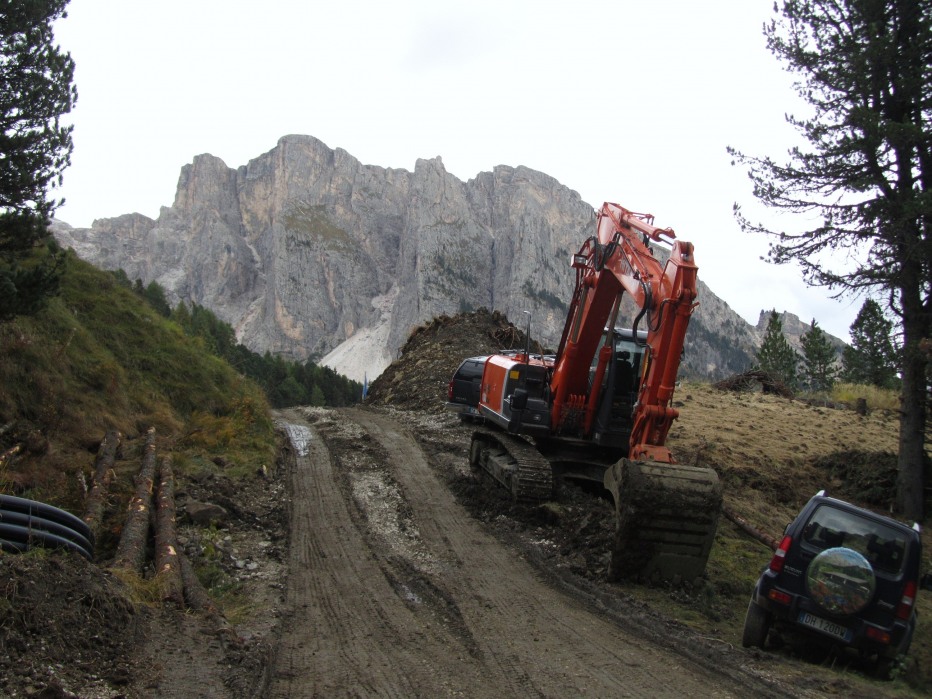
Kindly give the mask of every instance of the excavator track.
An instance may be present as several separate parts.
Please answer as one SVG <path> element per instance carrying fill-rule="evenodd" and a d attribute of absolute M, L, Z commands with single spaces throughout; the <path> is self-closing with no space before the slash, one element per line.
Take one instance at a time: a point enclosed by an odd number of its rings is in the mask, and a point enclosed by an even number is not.
<path fill-rule="evenodd" d="M 486 471 L 519 501 L 538 502 L 552 498 L 555 468 L 562 474 L 593 480 L 597 472 L 601 472 L 604 486 L 614 498 L 616 515 L 610 574 L 611 579 L 633 579 L 645 582 L 694 582 L 703 575 L 715 536 L 722 499 L 722 487 L 715 470 L 674 464 L 637 461 L 622 459 L 614 463 L 586 462 L 582 473 L 580 463 L 568 469 L 566 458 L 553 463 L 533 445 L 520 437 L 488 429 L 479 429 L 473 432 L 469 455 L 470 466 Z"/>
<path fill-rule="evenodd" d="M 553 490 L 553 474 L 549 461 L 539 454 L 536 448 L 520 437 L 484 429 L 474 431 L 470 448 L 469 460 L 472 467 L 483 469 L 508 490 L 518 501 L 539 502 L 552 498 Z"/>
<path fill-rule="evenodd" d="M 626 578 L 647 581 L 693 582 L 703 574 L 715 536 L 722 499 L 722 487 L 715 470 L 674 464 L 636 461 L 622 459 L 605 471 L 604 484 L 615 500 L 616 526 L 610 573 L 612 579 Z"/>

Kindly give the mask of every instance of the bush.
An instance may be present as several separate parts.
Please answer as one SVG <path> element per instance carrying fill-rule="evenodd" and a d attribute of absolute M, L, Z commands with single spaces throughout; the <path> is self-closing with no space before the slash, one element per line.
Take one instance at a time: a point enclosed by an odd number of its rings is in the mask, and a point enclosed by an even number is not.
<path fill-rule="evenodd" d="M 833 401 L 846 404 L 854 409 L 859 399 L 864 399 L 869 410 L 884 410 L 895 411 L 899 409 L 899 394 L 896 390 L 869 385 L 846 383 L 836 383 L 831 393 L 831 397 Z"/>

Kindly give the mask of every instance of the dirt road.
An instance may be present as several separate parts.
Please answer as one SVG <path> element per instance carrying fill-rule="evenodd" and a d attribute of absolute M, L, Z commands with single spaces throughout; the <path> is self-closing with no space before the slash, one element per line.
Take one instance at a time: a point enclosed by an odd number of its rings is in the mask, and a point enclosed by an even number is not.
<path fill-rule="evenodd" d="M 392 416 L 372 410 L 316 411 L 306 409 L 281 414 L 295 445 L 291 484 L 292 491 L 290 572 L 282 636 L 273 660 L 268 697 L 365 696 L 523 696 L 704 696 L 783 695 L 775 685 L 727 666 L 715 668 L 645 639 L 643 634 L 626 630 L 623 619 L 585 598 L 557 588 L 538 570 L 476 521 L 457 503 L 413 435 Z"/>

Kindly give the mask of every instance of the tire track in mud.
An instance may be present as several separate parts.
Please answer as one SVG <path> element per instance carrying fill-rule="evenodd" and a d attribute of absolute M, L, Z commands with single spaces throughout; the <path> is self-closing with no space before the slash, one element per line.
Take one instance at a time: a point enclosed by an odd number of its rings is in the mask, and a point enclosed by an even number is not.
<path fill-rule="evenodd" d="M 334 467 L 334 459 L 319 435 L 297 412 L 283 414 L 288 423 L 309 428 L 304 454 L 295 450 L 291 476 L 291 534 L 288 587 L 282 633 L 272 661 L 267 697 L 271 698 L 354 696 L 453 696 L 484 684 L 475 667 L 456 662 L 456 657 L 465 655 L 459 644 L 450 641 L 442 627 L 418 617 L 383 568 L 383 555 L 371 550 Z"/>
<path fill-rule="evenodd" d="M 676 656 L 643 644 L 642 639 L 629 635 L 543 582 L 535 569 L 488 534 L 456 502 L 446 486 L 438 480 L 417 442 L 397 422 L 379 412 L 355 409 L 340 412 L 360 424 L 387 450 L 396 478 L 404 490 L 425 543 L 437 557 L 460 560 L 459 570 L 440 581 L 459 602 L 461 613 L 480 648 L 485 670 L 503 673 L 514 683 L 515 695 L 568 696 L 578 695 L 617 696 L 682 696 L 684 686 L 668 687 L 671 672 L 688 677 L 696 671 L 686 667 Z M 708 684 L 704 680 L 702 693 L 708 693 Z"/>
<path fill-rule="evenodd" d="M 726 697 L 746 695 L 750 687 L 624 629 L 617 615 L 607 618 L 590 602 L 557 588 L 515 550 L 504 545 L 461 507 L 435 472 L 416 440 L 400 422 L 382 411 L 358 409 L 288 411 L 283 418 L 308 430 L 305 456 L 295 453 L 292 481 L 292 542 L 285 626 L 272 668 L 269 697 L 353 696 L 428 696 L 513 697 L 598 696 L 656 697 L 693 695 Z M 760 696 L 774 695 L 763 682 L 754 688 Z"/>
<path fill-rule="evenodd" d="M 359 409 L 343 413 L 366 425 L 370 433 L 386 447 L 422 535 L 437 556 L 461 561 L 461 571 L 446 580 L 449 594 L 458 600 L 473 637 L 478 639 L 486 659 L 492 658 L 531 694 L 541 693 L 548 696 L 577 694 L 643 696 L 679 695 L 697 681 L 693 691 L 700 694 L 743 695 L 749 690 L 744 682 L 733 682 L 722 673 L 696 665 L 674 651 L 644 640 L 644 635 L 626 632 L 616 616 L 609 619 L 595 610 L 589 597 L 582 601 L 557 589 L 515 551 L 503 546 L 457 504 L 445 484 L 439 480 L 414 437 L 395 420 L 379 412 Z M 671 674 L 678 679 L 675 688 L 669 685 Z M 762 695 L 772 694 L 754 681 Z"/>

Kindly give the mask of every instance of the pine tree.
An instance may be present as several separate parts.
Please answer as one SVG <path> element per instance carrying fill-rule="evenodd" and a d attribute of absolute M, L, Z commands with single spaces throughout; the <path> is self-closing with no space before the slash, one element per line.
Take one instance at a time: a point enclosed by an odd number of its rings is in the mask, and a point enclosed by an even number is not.
<path fill-rule="evenodd" d="M 46 298 L 57 291 L 64 255 L 48 231 L 50 220 L 59 203 L 48 199 L 48 188 L 61 183 L 62 173 L 70 163 L 73 127 L 61 125 L 60 117 L 70 111 L 77 97 L 73 82 L 74 63 L 69 54 L 63 53 L 54 44 L 52 23 L 65 15 L 66 0 L 1 0 L 0 5 L 0 150 L 0 321 L 41 309 Z M 35 254 L 41 245 L 47 249 L 44 254 Z"/>
<path fill-rule="evenodd" d="M 153 280 L 144 290 L 143 296 L 158 313 L 164 317 L 171 317 L 171 307 L 167 300 L 164 288 Z"/>
<path fill-rule="evenodd" d="M 323 391 L 316 383 L 313 387 L 311 394 L 310 403 L 311 406 L 317 406 L 317 407 L 326 405 L 326 399 Z"/>
<path fill-rule="evenodd" d="M 774 4 L 775 20 L 763 27 L 768 48 L 796 79 L 795 89 L 808 106 L 806 117 L 786 116 L 803 140 L 783 158 L 746 155 L 733 148 L 729 149 L 737 161 L 747 166 L 755 197 L 768 208 L 799 215 L 796 227 L 752 222 L 735 206 L 742 229 L 771 236 L 770 260 L 776 263 L 797 262 L 809 283 L 827 286 L 842 293 L 874 291 L 889 299 L 888 309 L 899 318 L 903 345 L 900 363 L 902 381 L 896 506 L 905 518 L 923 519 L 929 357 L 924 345 L 932 335 L 932 267 L 928 250 L 932 232 L 932 120 L 930 116 L 930 86 L 932 82 L 932 11 L 929 0 L 788 0 Z"/>
<path fill-rule="evenodd" d="M 171 318 L 187 333 L 191 334 L 191 315 L 187 305 L 181 300 L 172 312 Z"/>
<path fill-rule="evenodd" d="M 809 330 L 801 336 L 800 340 L 803 352 L 802 363 L 802 380 L 807 389 L 812 392 L 829 391 L 834 384 L 837 374 L 836 362 L 838 354 L 826 335 L 813 319 Z"/>
<path fill-rule="evenodd" d="M 783 327 L 779 316 L 774 308 L 771 312 L 760 349 L 757 356 L 759 369 L 792 388 L 796 383 L 797 371 L 799 357 L 795 350 L 790 346 L 783 333 Z"/>
<path fill-rule="evenodd" d="M 844 349 L 842 358 L 843 368 L 842 377 L 848 382 L 878 386 L 882 388 L 896 388 L 899 382 L 897 371 L 899 355 L 892 339 L 893 323 L 886 318 L 879 304 L 871 299 L 866 299 L 850 328 L 852 344 Z"/>

